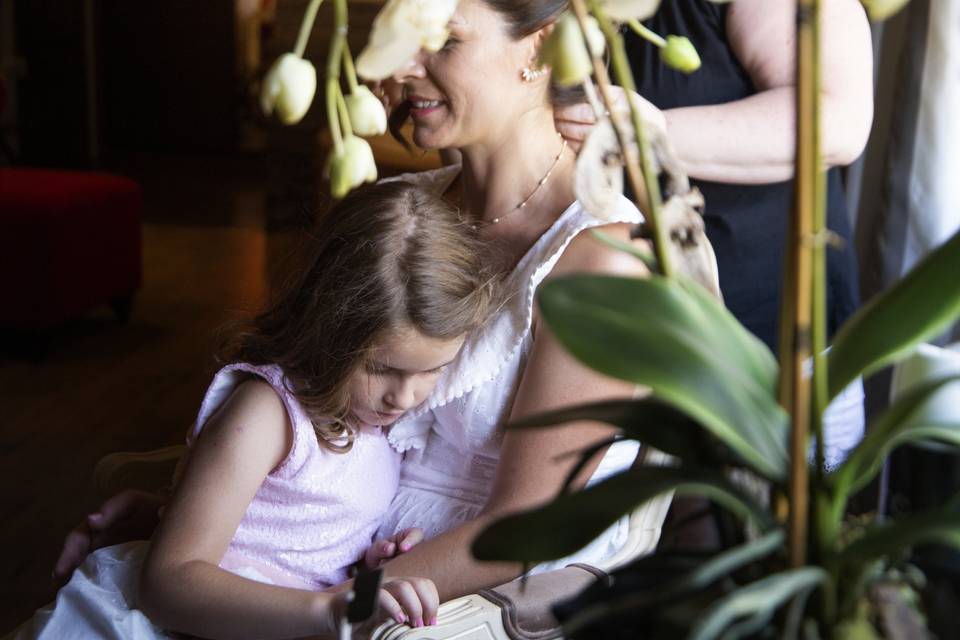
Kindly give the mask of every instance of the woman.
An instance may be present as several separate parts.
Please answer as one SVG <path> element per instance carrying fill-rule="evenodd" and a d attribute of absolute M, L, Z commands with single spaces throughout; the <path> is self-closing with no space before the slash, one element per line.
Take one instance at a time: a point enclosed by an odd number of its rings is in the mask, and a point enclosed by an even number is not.
<path fill-rule="evenodd" d="M 396 76 L 414 124 L 414 141 L 423 148 L 458 148 L 463 168 L 448 168 L 419 177 L 457 200 L 464 220 L 476 226 L 496 249 L 493 255 L 514 295 L 485 329 L 469 338 L 460 356 L 438 383 L 436 391 L 419 412 L 391 429 L 391 441 L 406 450 L 400 489 L 382 533 L 402 546 L 402 531 L 412 523 L 425 528 L 432 537 L 386 565 L 387 574 L 419 575 L 433 579 L 443 600 L 507 581 L 521 573 L 520 564 L 475 562 L 468 550 L 476 535 L 500 516 L 544 502 L 556 494 L 574 460 L 555 461 L 559 456 L 611 437 L 610 426 L 580 422 L 553 429 L 504 432 L 503 425 L 510 420 L 576 403 L 629 396 L 634 387 L 589 370 L 567 354 L 538 315 L 532 301 L 536 286 L 546 278 L 581 270 L 640 276 L 640 262 L 593 239 L 585 230 L 604 223 L 588 215 L 576 201 L 572 190 L 574 154 L 555 130 L 548 74 L 534 74 L 538 49 L 567 2 L 560 0 L 462 0 L 450 24 L 450 39 L 440 52 L 420 54 Z M 634 443 L 618 443 L 579 476 L 579 484 L 628 467 L 638 450 Z M 640 214 L 630 202 L 622 198 L 605 231 L 626 241 Z M 615 552 L 626 532 L 615 527 L 577 559 L 598 562 Z M 68 541 L 64 566 L 77 558 Z M 85 542 L 83 534 L 73 538 L 73 544 Z"/>

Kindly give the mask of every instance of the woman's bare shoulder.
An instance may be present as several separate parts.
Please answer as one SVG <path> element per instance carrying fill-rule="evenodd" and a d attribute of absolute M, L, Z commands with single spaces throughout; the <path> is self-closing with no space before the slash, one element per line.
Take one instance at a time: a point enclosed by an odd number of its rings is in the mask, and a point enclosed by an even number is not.
<path fill-rule="evenodd" d="M 631 239 L 631 231 L 634 225 L 629 223 L 613 223 L 580 231 L 572 240 L 558 261 L 551 273 L 551 277 L 575 273 L 593 273 L 626 276 L 644 276 L 650 272 L 638 258 L 599 239 L 593 231 L 598 231 L 617 240 L 649 248 L 647 241 Z"/>

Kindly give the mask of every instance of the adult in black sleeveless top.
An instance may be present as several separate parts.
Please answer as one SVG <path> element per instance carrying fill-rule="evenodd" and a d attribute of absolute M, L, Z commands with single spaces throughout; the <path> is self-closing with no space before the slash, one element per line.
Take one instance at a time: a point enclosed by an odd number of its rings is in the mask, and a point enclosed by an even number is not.
<path fill-rule="evenodd" d="M 728 308 L 750 330 L 776 352 L 785 231 L 792 200 L 793 122 L 793 36 L 795 3 L 791 0 L 735 0 L 730 4 L 717 4 L 704 0 L 663 0 L 657 13 L 644 24 L 661 35 L 674 34 L 689 37 L 700 55 L 703 67 L 688 76 L 669 68 L 660 60 L 658 49 L 632 32 L 625 33 L 628 54 L 640 94 L 664 112 L 669 135 L 693 183 L 703 192 L 706 202 L 705 219 L 707 234 L 717 254 L 721 288 Z M 824 161 L 829 165 L 847 164 L 858 156 L 866 142 L 872 114 L 872 70 L 869 29 L 857 0 L 826 0 L 825 5 L 824 48 Z M 845 240 L 844 249 L 828 251 L 828 320 L 830 333 L 858 306 L 857 269 L 839 170 L 831 168 L 828 179 L 828 226 Z"/>

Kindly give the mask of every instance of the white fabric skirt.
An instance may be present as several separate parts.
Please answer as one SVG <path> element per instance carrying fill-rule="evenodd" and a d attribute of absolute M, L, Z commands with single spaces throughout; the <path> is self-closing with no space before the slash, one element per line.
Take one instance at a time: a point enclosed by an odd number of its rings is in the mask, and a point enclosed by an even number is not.
<path fill-rule="evenodd" d="M 9 636 L 9 640 L 150 640 L 183 637 L 160 630 L 137 607 L 137 588 L 142 565 L 149 545 L 148 541 L 135 541 L 100 549 L 90 555 L 74 573 L 68 584 L 61 588 L 53 602 L 37 611 L 32 618 Z"/>

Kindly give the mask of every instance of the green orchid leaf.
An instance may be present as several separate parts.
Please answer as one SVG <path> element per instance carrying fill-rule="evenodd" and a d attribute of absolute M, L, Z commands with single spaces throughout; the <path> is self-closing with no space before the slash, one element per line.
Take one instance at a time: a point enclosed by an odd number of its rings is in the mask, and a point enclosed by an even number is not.
<path fill-rule="evenodd" d="M 778 608 L 798 595 L 807 594 L 819 585 L 828 585 L 829 577 L 826 571 L 818 567 L 805 567 L 786 571 L 766 577 L 739 588 L 717 600 L 695 623 L 687 639 L 692 640 L 711 640 L 721 637 L 725 639 L 747 637 L 768 625 Z"/>
<path fill-rule="evenodd" d="M 650 271 L 655 272 L 659 271 L 657 260 L 654 254 L 642 247 L 620 239 L 614 236 L 599 230 L 594 229 L 590 232 L 595 238 L 613 248 L 629 254 L 641 260 Z"/>
<path fill-rule="evenodd" d="M 912 388 L 894 403 L 867 429 L 865 438 L 853 450 L 839 468 L 828 476 L 827 480 L 839 504 L 837 509 L 842 509 L 847 497 L 867 485 L 879 470 L 885 457 L 896 447 L 907 443 L 928 440 L 960 448 L 960 424 L 928 424 L 920 418 L 911 418 L 936 392 L 949 383 L 960 380 L 960 375 L 949 375 L 927 381 Z"/>
<path fill-rule="evenodd" d="M 775 357 L 765 343 L 743 327 L 724 305 L 698 283 L 685 278 L 677 278 L 677 283 L 686 290 L 696 304 L 701 314 L 699 326 L 709 332 L 703 335 L 713 348 L 721 350 L 722 358 L 728 358 L 744 369 L 774 397 L 777 391 L 779 365 Z"/>
<path fill-rule="evenodd" d="M 684 462 L 702 466 L 709 464 L 742 466 L 746 463 L 712 434 L 680 410 L 653 397 L 639 399 L 606 401 L 576 406 L 535 415 L 510 423 L 508 429 L 544 428 L 575 421 L 598 421 L 618 427 L 625 436 L 679 458 Z"/>
<path fill-rule="evenodd" d="M 522 562 L 538 562 L 562 558 L 584 547 L 618 519 L 649 500 L 672 491 L 705 496 L 742 518 L 755 522 L 761 531 L 767 531 L 773 524 L 766 510 L 734 485 L 722 473 L 704 469 L 660 467 L 638 467 L 608 478 L 579 492 L 563 495 L 545 506 L 526 512 L 508 516 L 496 522 L 479 535 L 472 545 L 473 556 L 481 560 L 504 560 Z"/>
<path fill-rule="evenodd" d="M 753 340 L 718 304 L 692 285 L 657 276 L 641 279 L 575 274 L 542 285 L 539 298 L 544 317 L 559 340 L 573 355 L 596 370 L 615 377 L 650 387 L 658 398 L 680 409 L 707 429 L 760 474 L 772 480 L 783 480 L 787 466 L 786 432 L 787 416 L 774 399 L 770 364 L 758 349 L 744 348 Z"/>
<path fill-rule="evenodd" d="M 943 507 L 905 516 L 890 524 L 875 525 L 841 551 L 838 557 L 841 566 L 854 567 L 862 567 L 871 561 L 885 556 L 901 554 L 908 548 L 923 544 L 938 544 L 960 549 L 960 511 L 957 504 L 949 504 Z"/>
<path fill-rule="evenodd" d="M 927 256 L 899 282 L 861 308 L 838 332 L 828 355 L 829 397 L 833 398 L 858 376 L 867 375 L 906 356 L 915 345 L 942 332 L 960 316 L 960 277 L 957 272 L 960 261 L 960 233 L 957 233 L 935 251 Z"/>

